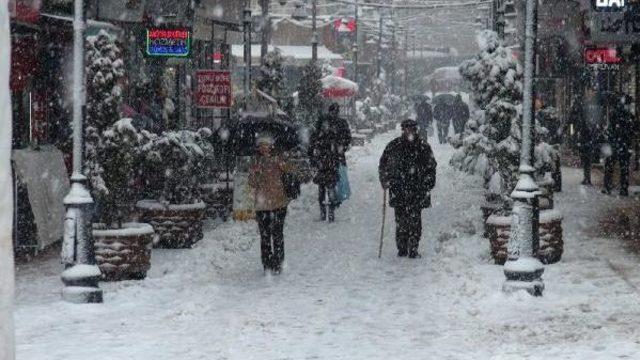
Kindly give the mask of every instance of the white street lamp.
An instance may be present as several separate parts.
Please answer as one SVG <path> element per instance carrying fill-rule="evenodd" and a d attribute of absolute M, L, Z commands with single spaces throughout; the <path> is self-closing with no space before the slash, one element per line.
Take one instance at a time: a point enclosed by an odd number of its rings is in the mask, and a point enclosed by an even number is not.
<path fill-rule="evenodd" d="M 536 14 L 537 0 L 527 0 L 525 13 L 524 68 L 522 138 L 519 173 L 519 180 L 511 196 L 514 201 L 512 216 L 511 234 L 508 245 L 508 259 L 504 267 L 504 273 L 507 279 L 503 285 L 503 291 L 509 293 L 521 290 L 525 290 L 533 296 L 542 296 L 544 285 L 542 278 L 544 267 L 535 255 L 538 249 L 538 238 L 537 197 L 540 191 L 534 177 L 535 170 L 532 165 L 533 128 L 534 124 L 533 89 L 536 30 Z"/>

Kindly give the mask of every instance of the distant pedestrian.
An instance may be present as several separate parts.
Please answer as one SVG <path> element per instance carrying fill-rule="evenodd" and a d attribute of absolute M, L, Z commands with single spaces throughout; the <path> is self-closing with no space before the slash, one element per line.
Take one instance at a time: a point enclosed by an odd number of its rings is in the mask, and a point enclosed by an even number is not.
<path fill-rule="evenodd" d="M 461 134 L 464 130 L 465 127 L 469 119 L 470 115 L 469 107 L 463 100 L 460 94 L 458 94 L 454 103 L 452 113 L 452 120 L 454 128 L 455 134 Z"/>
<path fill-rule="evenodd" d="M 451 121 L 451 105 L 446 103 L 443 101 L 439 101 L 435 106 L 433 111 L 434 117 L 437 123 L 438 129 L 438 138 L 440 144 L 446 144 L 448 135 Z"/>
<path fill-rule="evenodd" d="M 334 103 L 329 108 L 329 113 L 320 117 L 311 136 L 309 150 L 308 149 L 312 167 L 316 169 L 316 175 L 314 181 L 318 186 L 318 195 L 321 217 L 321 221 L 327 221 L 331 222 L 335 221 L 335 209 L 341 204 L 336 189 L 339 178 L 339 167 L 346 164 L 346 158 L 345 154 L 351 143 L 351 135 L 349 126 L 347 121 L 339 117 L 340 109 L 338 104 Z"/>
<path fill-rule="evenodd" d="M 583 176 L 582 185 L 592 186 L 591 173 L 593 159 L 598 157 L 598 145 L 601 137 L 600 134 L 602 126 L 602 109 L 595 91 L 591 89 L 586 89 L 584 101 L 576 100 L 573 104 L 570 115 L 570 122 L 577 128 L 578 138 L 577 147 L 580 154 L 580 158 L 583 171 Z"/>
<path fill-rule="evenodd" d="M 430 192 L 436 184 L 436 168 L 437 164 L 430 146 L 417 135 L 417 123 L 412 120 L 406 120 L 401 123 L 402 131 L 402 136 L 395 139 L 388 144 L 384 151 L 379 163 L 379 178 L 383 189 L 389 190 L 390 206 L 394 208 L 396 221 L 396 243 L 398 251 L 398 256 L 416 258 L 422 257 L 418 250 L 422 232 L 422 225 L 421 216 L 422 210 L 431 206 Z"/>
<path fill-rule="evenodd" d="M 426 99 L 421 99 L 415 104 L 416 117 L 417 125 L 418 123 L 419 134 L 424 141 L 428 141 L 429 135 L 433 128 L 433 114 L 432 107 Z"/>
<path fill-rule="evenodd" d="M 255 203 L 256 219 L 258 224 L 261 241 L 261 258 L 265 272 L 270 271 L 276 275 L 281 272 L 285 254 L 284 249 L 284 237 L 283 232 L 287 208 L 290 200 L 287 196 L 283 179 L 284 173 L 295 173 L 295 166 L 288 162 L 280 155 L 274 153 L 274 141 L 271 136 L 264 134 L 257 139 L 258 150 L 255 161 L 250 168 L 248 182 L 250 187 L 255 190 Z"/>
<path fill-rule="evenodd" d="M 634 123 L 633 116 L 627 108 L 631 103 L 630 99 L 624 95 L 614 96 L 611 100 L 613 108 L 606 131 L 606 136 L 608 149 L 605 153 L 605 167 L 604 186 L 603 193 L 610 194 L 613 188 L 613 175 L 615 163 L 618 163 L 620 170 L 620 196 L 628 196 L 631 140 L 632 142 Z"/>

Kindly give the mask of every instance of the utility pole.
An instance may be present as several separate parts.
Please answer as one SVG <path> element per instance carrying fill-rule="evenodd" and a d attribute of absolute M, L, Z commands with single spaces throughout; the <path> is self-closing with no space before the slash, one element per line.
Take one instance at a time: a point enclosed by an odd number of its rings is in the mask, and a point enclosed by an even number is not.
<path fill-rule="evenodd" d="M 396 78 L 396 65 L 397 55 L 396 50 L 397 52 L 396 45 L 396 25 L 392 17 L 392 25 L 393 23 L 392 32 L 392 51 L 391 55 L 393 60 L 391 63 L 391 91 L 395 96 Z"/>
<path fill-rule="evenodd" d="M 381 14 L 380 13 L 379 26 L 377 54 L 376 59 L 377 57 L 377 78 L 379 78 L 381 74 L 382 51 L 382 44 L 383 22 L 383 18 Z"/>
<path fill-rule="evenodd" d="M 358 67 L 359 45 L 358 41 L 359 29 L 359 4 L 358 0 L 355 0 L 355 21 L 356 25 L 355 29 L 353 49 L 354 59 L 354 75 L 355 81 L 359 86 L 359 71 Z"/>
<path fill-rule="evenodd" d="M 103 299 L 103 291 L 97 286 L 101 273 L 96 263 L 90 215 L 94 202 L 86 186 L 87 179 L 83 174 L 83 126 L 86 102 L 84 51 L 85 43 L 84 35 L 85 25 L 85 12 L 83 0 L 74 0 L 73 83 L 73 172 L 71 178 L 71 188 L 69 194 L 63 199 L 67 209 L 64 224 L 64 232 L 62 252 L 62 262 L 65 268 L 61 276 L 64 286 L 62 293 L 63 300 L 74 303 L 101 303 Z"/>
<path fill-rule="evenodd" d="M 409 40 L 408 29 L 405 29 L 405 61 L 404 82 L 404 91 L 406 97 L 408 94 L 408 83 L 409 61 Z"/>
<path fill-rule="evenodd" d="M 534 177 L 535 170 L 532 164 L 534 113 L 533 101 L 534 95 L 535 50 L 537 23 L 537 0 L 527 0 L 525 14 L 524 63 L 522 138 L 519 173 L 519 180 L 511 196 L 514 201 L 512 216 L 511 234 L 508 245 L 508 259 L 504 267 L 504 272 L 506 279 L 502 290 L 507 293 L 523 290 L 534 296 L 542 296 L 544 285 L 542 278 L 544 268 L 536 256 L 539 245 L 538 195 L 540 191 Z"/>
<path fill-rule="evenodd" d="M 318 54 L 318 44 L 317 21 L 317 0 L 312 0 L 312 27 L 313 31 L 312 40 L 312 60 L 314 63 L 317 62 Z"/>
<path fill-rule="evenodd" d="M 494 0 L 492 3 L 492 20 L 493 24 L 492 28 L 498 35 L 499 39 L 504 40 L 505 36 L 505 28 L 506 24 L 505 17 L 505 7 L 504 0 Z"/>
<path fill-rule="evenodd" d="M 268 46 L 269 38 L 271 30 L 271 19 L 269 13 L 270 0 L 261 0 L 261 7 L 263 24 L 261 36 L 261 65 L 264 65 L 265 61 L 268 51 Z"/>
<path fill-rule="evenodd" d="M 248 105 L 247 103 L 250 96 L 252 63 L 251 29 L 251 0 L 245 0 L 245 8 L 243 12 L 243 30 L 244 52 L 244 63 L 245 67 L 244 72 L 244 79 L 243 79 L 245 102 L 245 109 Z"/>

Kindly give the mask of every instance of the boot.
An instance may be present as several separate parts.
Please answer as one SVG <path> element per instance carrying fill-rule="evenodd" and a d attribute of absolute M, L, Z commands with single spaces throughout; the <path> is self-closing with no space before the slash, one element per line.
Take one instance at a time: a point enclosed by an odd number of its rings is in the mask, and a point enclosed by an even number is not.
<path fill-rule="evenodd" d="M 335 220 L 335 210 L 336 206 L 334 205 L 330 205 L 329 207 L 328 218 L 328 222 L 334 222 Z"/>
<path fill-rule="evenodd" d="M 320 221 L 326 221 L 327 219 L 327 209 L 326 205 L 322 204 L 320 204 Z"/>

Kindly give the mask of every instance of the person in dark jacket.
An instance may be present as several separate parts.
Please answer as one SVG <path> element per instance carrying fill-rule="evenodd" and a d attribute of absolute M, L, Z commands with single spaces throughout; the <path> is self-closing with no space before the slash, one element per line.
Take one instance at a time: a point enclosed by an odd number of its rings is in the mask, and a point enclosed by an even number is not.
<path fill-rule="evenodd" d="M 606 153 L 605 165 L 604 188 L 602 192 L 606 194 L 610 194 L 613 187 L 613 175 L 615 163 L 618 162 L 620 169 L 620 196 L 628 196 L 630 156 L 630 151 L 634 125 L 633 116 L 627 107 L 631 102 L 627 96 L 614 96 L 614 98 L 619 98 L 619 101 L 612 99 L 613 105 L 613 110 L 606 131 L 606 138 L 611 151 Z"/>
<path fill-rule="evenodd" d="M 454 128 L 455 134 L 460 134 L 463 132 L 466 125 L 469 119 L 470 115 L 469 107 L 463 100 L 459 93 L 456 98 L 455 102 L 453 106 L 452 116 L 452 120 Z"/>
<path fill-rule="evenodd" d="M 600 105 L 595 91 L 588 89 L 585 95 L 584 101 L 575 101 L 571 111 L 570 122 L 577 128 L 578 136 L 578 140 L 577 147 L 580 154 L 580 158 L 583 169 L 583 178 L 582 185 L 591 186 L 591 170 L 593 161 L 596 156 L 602 123 L 602 109 Z"/>
<path fill-rule="evenodd" d="M 420 100 L 415 106 L 416 116 L 416 120 L 418 124 L 419 129 L 419 133 L 423 140 L 426 141 L 428 140 L 429 129 L 433 128 L 432 127 L 433 117 L 433 113 L 431 105 L 425 100 Z"/>
<path fill-rule="evenodd" d="M 321 117 L 317 123 L 310 139 L 309 153 L 311 164 L 316 170 L 316 175 L 313 181 L 318 185 L 319 193 L 319 203 L 321 215 L 321 220 L 331 222 L 335 221 L 335 209 L 340 205 L 340 201 L 337 197 L 336 188 L 339 178 L 339 167 L 346 164 L 346 159 L 345 154 L 351 143 L 351 133 L 347 121 L 339 117 L 340 109 L 339 105 L 335 103 L 329 107 L 329 113 Z"/>
<path fill-rule="evenodd" d="M 451 121 L 451 106 L 443 101 L 440 101 L 435 105 L 434 110 L 434 119 L 436 120 L 438 127 L 438 138 L 440 144 L 444 144 L 447 142 L 447 138 Z"/>
<path fill-rule="evenodd" d="M 379 179 L 384 190 L 389 190 L 390 200 L 390 206 L 394 208 L 397 228 L 396 233 L 396 243 L 398 250 L 398 256 L 404 257 L 417 258 L 421 257 L 418 249 L 422 231 L 421 213 L 422 209 L 429 208 L 431 204 L 430 192 L 435 185 L 437 164 L 430 146 L 417 135 L 417 123 L 410 119 L 402 122 L 402 136 L 391 141 L 385 149 L 379 163 Z"/>

